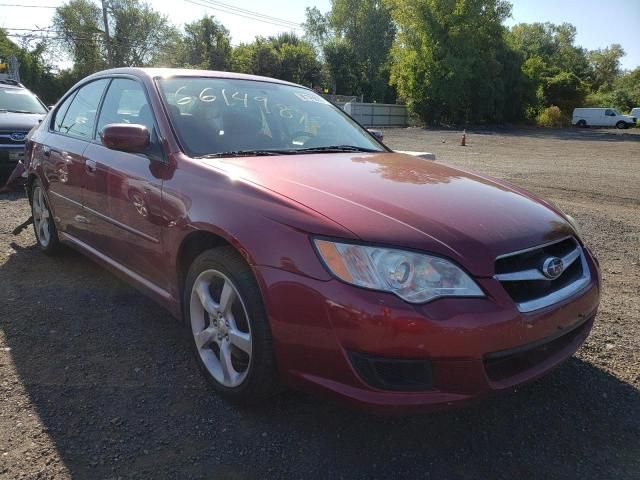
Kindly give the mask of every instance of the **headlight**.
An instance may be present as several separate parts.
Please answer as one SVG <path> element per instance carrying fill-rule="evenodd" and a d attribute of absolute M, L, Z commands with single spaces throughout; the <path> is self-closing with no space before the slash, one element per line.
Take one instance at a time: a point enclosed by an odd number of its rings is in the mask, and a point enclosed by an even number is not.
<path fill-rule="evenodd" d="M 442 258 L 401 250 L 333 242 L 314 238 L 318 253 L 332 274 L 345 282 L 361 287 L 391 292 L 410 303 L 423 303 L 439 297 L 453 296 L 458 297 L 480 297 L 484 295 L 478 285 L 464 272 L 454 264 Z"/>

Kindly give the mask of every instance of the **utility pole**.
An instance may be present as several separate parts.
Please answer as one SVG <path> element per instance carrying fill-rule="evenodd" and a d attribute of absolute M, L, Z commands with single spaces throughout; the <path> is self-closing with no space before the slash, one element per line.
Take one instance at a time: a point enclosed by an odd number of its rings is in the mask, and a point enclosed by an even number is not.
<path fill-rule="evenodd" d="M 107 12 L 107 0 L 101 0 L 102 6 L 103 19 L 105 35 L 105 40 L 107 51 L 108 62 L 110 67 L 113 67 L 113 54 L 112 50 L 111 39 L 109 31 L 108 17 Z"/>

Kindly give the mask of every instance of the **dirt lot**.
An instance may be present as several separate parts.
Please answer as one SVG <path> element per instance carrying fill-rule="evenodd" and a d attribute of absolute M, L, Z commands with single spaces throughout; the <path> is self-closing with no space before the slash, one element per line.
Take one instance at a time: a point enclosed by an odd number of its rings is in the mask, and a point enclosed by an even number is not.
<path fill-rule="evenodd" d="M 550 375 L 507 396 L 487 400 L 463 410 L 411 417 L 379 417 L 342 409 L 325 400 L 296 393 L 287 393 L 256 409 L 243 409 L 225 403 L 210 393 L 190 357 L 178 323 L 149 300 L 78 254 L 69 251 L 59 258 L 47 258 L 36 250 L 31 229 L 15 238 L 8 233 L 28 215 L 27 201 L 19 193 L 0 197 L 0 478 L 307 478 L 435 478 L 555 478 L 640 479 L 640 135 L 628 132 L 548 131 L 468 132 L 467 147 L 458 147 L 458 131 L 385 130 L 385 141 L 394 148 L 433 151 L 441 162 L 487 173 L 510 181 L 551 199 L 580 222 L 584 237 L 600 258 L 604 277 L 604 296 L 594 333 L 577 355 Z"/>

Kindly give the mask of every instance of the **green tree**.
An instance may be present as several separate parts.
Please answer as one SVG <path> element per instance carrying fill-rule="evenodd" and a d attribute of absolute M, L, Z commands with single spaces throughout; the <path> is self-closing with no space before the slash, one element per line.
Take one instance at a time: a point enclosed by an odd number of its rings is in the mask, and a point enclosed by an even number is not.
<path fill-rule="evenodd" d="M 623 112 L 629 112 L 632 108 L 640 106 L 640 67 L 620 75 L 613 81 L 610 89 L 607 90 L 601 89 L 586 96 L 585 103 L 586 106 L 601 107 L 613 107 L 617 108 Z"/>
<path fill-rule="evenodd" d="M 636 67 L 634 70 L 624 73 L 615 80 L 613 84 L 613 93 L 620 92 L 616 105 L 616 106 L 624 111 L 628 111 L 635 107 L 640 106 L 640 67 Z"/>
<path fill-rule="evenodd" d="M 309 86 L 318 84 L 321 74 L 321 65 L 317 58 L 316 51 L 310 43 L 290 33 L 284 33 L 277 36 L 266 38 L 258 37 L 253 43 L 241 45 L 233 49 L 232 60 L 232 67 L 234 71 L 259 75 L 285 80 Z"/>
<path fill-rule="evenodd" d="M 138 0 L 119 0 L 113 7 L 111 11 L 111 17 L 114 25 L 112 39 L 113 61 L 115 66 L 146 66 L 152 64 L 157 57 L 163 55 L 164 52 L 173 47 L 178 36 L 178 32 L 169 22 L 167 17 L 154 10 L 148 3 Z"/>
<path fill-rule="evenodd" d="M 537 119 L 544 109 L 553 105 L 559 107 L 564 115 L 568 115 L 571 110 L 582 103 L 589 90 L 588 82 L 592 71 L 587 56 L 586 50 L 575 45 L 576 28 L 567 22 L 559 25 L 548 23 L 516 24 L 506 34 L 506 39 L 511 48 L 519 52 L 524 60 L 522 65 L 523 83 L 523 101 L 527 118 Z"/>
<path fill-rule="evenodd" d="M 305 42 L 298 43 L 285 43 L 278 49 L 280 60 L 280 71 L 279 78 L 300 84 L 311 86 L 318 83 L 320 76 L 321 66 L 317 59 L 315 50 L 311 45 Z"/>
<path fill-rule="evenodd" d="M 361 91 L 368 101 L 391 102 L 395 101 L 395 91 L 389 87 L 390 70 L 389 53 L 396 34 L 396 26 L 393 21 L 390 8 L 384 0 L 332 0 L 332 8 L 329 14 L 329 21 L 337 35 L 350 43 L 358 60 L 356 64 L 360 71 Z"/>
<path fill-rule="evenodd" d="M 570 72 L 562 72 L 554 76 L 546 78 L 543 88 L 544 97 L 546 106 L 555 105 L 559 107 L 563 113 L 567 114 L 576 107 L 581 105 L 589 91 L 588 86 L 583 82 L 574 74 Z"/>
<path fill-rule="evenodd" d="M 316 7 L 306 7 L 305 11 L 306 19 L 303 25 L 305 33 L 304 39 L 314 46 L 319 52 L 321 52 L 325 44 L 335 37 L 335 33 L 332 26 L 331 26 L 328 14 L 324 14 Z"/>
<path fill-rule="evenodd" d="M 562 71 L 571 72 L 582 80 L 586 80 L 590 73 L 590 68 L 586 50 L 575 45 L 576 29 L 573 25 L 566 23 L 558 25 L 547 22 L 526 24 L 522 23 L 513 26 L 507 34 L 507 39 L 512 47 L 523 54 L 525 60 L 534 57 L 538 57 L 552 70 L 551 74 L 554 75 Z"/>
<path fill-rule="evenodd" d="M 231 60 L 231 70 L 235 72 L 244 73 L 253 73 L 253 63 L 254 43 L 242 43 L 232 49 Z"/>
<path fill-rule="evenodd" d="M 510 15 L 510 3 L 500 0 L 390 0 L 393 7 L 392 13 L 399 30 L 392 53 L 393 61 L 391 80 L 412 110 L 427 123 L 453 122 L 458 123 L 512 120 L 521 110 L 521 105 L 509 105 L 511 90 L 519 90 L 520 74 L 520 57 L 510 50 L 504 41 L 504 28 L 501 22 Z"/>
<path fill-rule="evenodd" d="M 111 43 L 113 59 L 113 66 L 145 66 L 158 63 L 158 58 L 164 58 L 167 51 L 174 50 L 179 38 L 177 30 L 169 24 L 167 17 L 154 10 L 148 3 L 138 0 L 120 0 L 111 5 L 108 12 L 108 19 L 111 35 Z M 69 0 L 66 4 L 57 8 L 54 16 L 53 23 L 61 38 L 60 43 L 66 52 L 70 54 L 73 60 L 73 71 L 79 78 L 108 67 L 106 36 L 102 30 L 103 20 L 101 8 L 91 0 Z"/>
<path fill-rule="evenodd" d="M 280 63 L 279 52 L 269 40 L 264 38 L 258 38 L 248 47 L 249 60 L 244 71 L 248 73 L 275 78 L 280 78 Z"/>
<path fill-rule="evenodd" d="M 363 94 L 368 101 L 395 101 L 395 90 L 389 85 L 390 71 L 389 54 L 396 32 L 396 27 L 391 15 L 390 8 L 385 0 L 332 0 L 331 10 L 324 15 L 315 7 L 306 9 L 305 38 L 316 47 L 327 63 L 327 69 L 330 75 L 336 74 L 341 78 L 331 78 L 333 87 L 348 88 L 350 91 L 336 90 L 340 94 Z M 325 55 L 331 53 L 331 64 Z M 348 63 L 335 63 L 348 58 Z M 357 82 L 357 86 L 351 85 L 354 78 Z"/>
<path fill-rule="evenodd" d="M 588 53 L 588 58 L 591 65 L 591 81 L 593 90 L 596 91 L 602 88 L 610 90 L 615 80 L 621 73 L 620 59 L 625 55 L 625 52 L 619 44 L 612 44 L 611 46 L 604 49 L 593 50 Z"/>
<path fill-rule="evenodd" d="M 101 11 L 95 3 L 90 0 L 71 0 L 62 6 L 57 8 L 53 20 L 53 26 L 59 33 L 59 42 L 61 46 L 71 57 L 73 61 L 73 72 L 78 79 L 105 68 L 107 66 L 103 33 L 99 26 L 102 21 Z"/>
<path fill-rule="evenodd" d="M 182 43 L 181 55 L 184 65 L 213 70 L 228 70 L 231 65 L 231 56 L 232 48 L 230 42 L 230 35 L 228 30 L 212 16 L 206 16 L 201 19 L 185 25 Z"/>
<path fill-rule="evenodd" d="M 332 92 L 344 95 L 358 95 L 362 94 L 361 83 L 361 71 L 358 67 L 358 58 L 354 48 L 350 42 L 344 39 L 334 38 L 324 44 L 322 51 L 325 63 L 332 83 L 331 88 Z"/>

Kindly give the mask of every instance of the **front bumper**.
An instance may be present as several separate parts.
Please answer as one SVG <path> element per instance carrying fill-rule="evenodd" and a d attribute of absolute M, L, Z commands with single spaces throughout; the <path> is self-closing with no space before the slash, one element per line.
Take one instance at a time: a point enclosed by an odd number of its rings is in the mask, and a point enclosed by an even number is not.
<path fill-rule="evenodd" d="M 392 295 L 352 287 L 336 280 L 320 281 L 271 267 L 256 267 L 271 325 L 281 377 L 291 386 L 328 394 L 358 406 L 389 412 L 396 410 L 425 409 L 444 407 L 508 389 L 539 377 L 571 356 L 587 338 L 593 324 L 600 297 L 600 276 L 592 257 L 588 253 L 587 261 L 591 274 L 591 283 L 574 296 L 550 307 L 526 314 L 520 313 L 497 280 L 488 278 L 477 281 L 487 294 L 486 298 L 440 299 L 424 305 L 411 305 Z M 372 386 L 354 366 L 352 352 L 380 358 L 428 361 L 432 382 L 428 389 L 387 390 Z"/>

